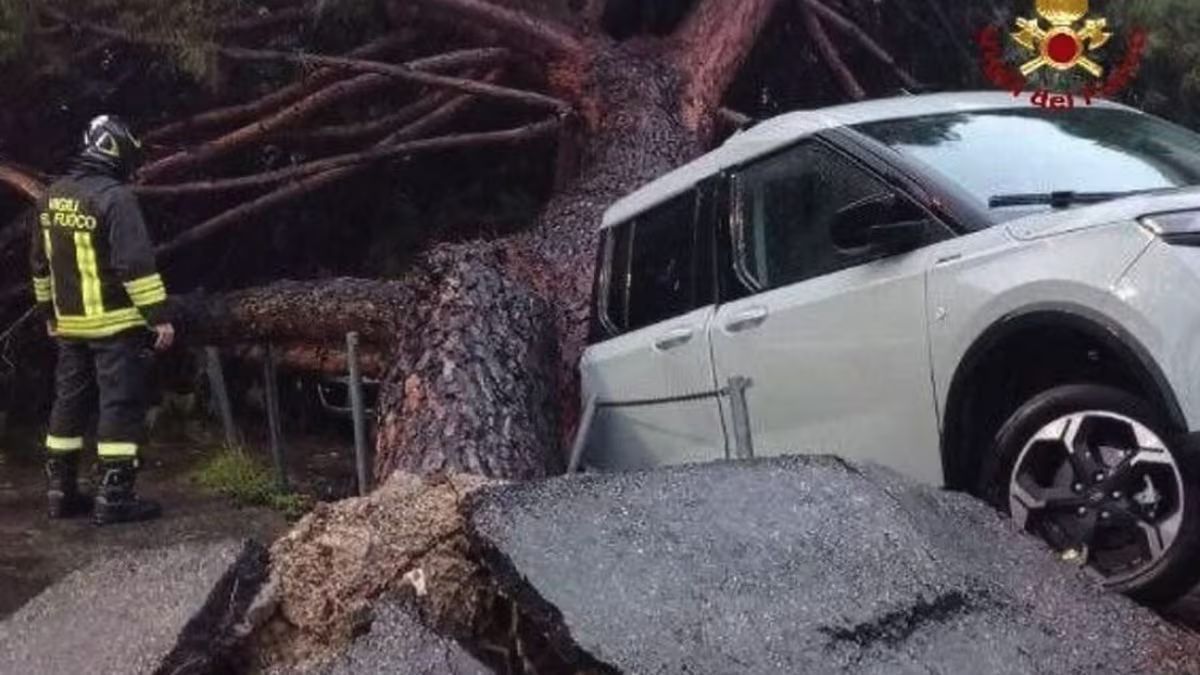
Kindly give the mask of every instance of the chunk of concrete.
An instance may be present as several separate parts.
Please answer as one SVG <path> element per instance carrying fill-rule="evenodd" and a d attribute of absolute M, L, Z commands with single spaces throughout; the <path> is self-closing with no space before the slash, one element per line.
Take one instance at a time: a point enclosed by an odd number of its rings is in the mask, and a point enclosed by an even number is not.
<path fill-rule="evenodd" d="M 603 670 L 630 672 L 853 673 L 971 672 L 976 674 L 1109 672 L 1138 673 L 1200 672 L 1198 641 L 1123 597 L 1104 592 L 1081 571 L 1057 561 L 1041 543 L 1018 532 L 990 508 L 964 495 L 915 485 L 884 469 L 854 466 L 832 458 L 800 457 L 737 464 L 725 463 L 646 473 L 566 477 L 538 483 L 492 486 L 477 492 L 470 507 L 468 533 L 506 593 L 514 598 L 526 620 L 534 621 L 566 661 Z"/>
<path fill-rule="evenodd" d="M 17 675 L 178 673 L 192 675 L 229 671 L 233 667 L 235 626 L 265 577 L 266 553 L 261 546 L 249 541 L 214 543 L 187 543 L 166 548 L 128 552 L 93 564 L 70 575 L 35 597 L 0 625 L 0 673 Z"/>
<path fill-rule="evenodd" d="M 418 618 L 417 609 L 411 603 L 396 599 L 380 603 L 375 609 L 375 615 L 368 634 L 357 639 L 345 653 L 322 671 L 323 675 L 486 675 L 493 672 L 481 664 L 459 644 L 433 632 Z"/>

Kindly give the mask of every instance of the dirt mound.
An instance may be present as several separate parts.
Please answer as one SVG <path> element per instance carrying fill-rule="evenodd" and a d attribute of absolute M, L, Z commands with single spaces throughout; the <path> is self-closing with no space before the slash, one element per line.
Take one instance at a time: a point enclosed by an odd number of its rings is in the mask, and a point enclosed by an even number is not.
<path fill-rule="evenodd" d="M 268 589 L 260 599 L 261 612 L 268 617 L 256 637 L 254 650 L 262 667 L 302 667 L 318 664 L 343 651 L 352 639 L 369 628 L 372 603 L 386 593 L 402 592 L 414 596 L 425 624 L 446 635 L 462 635 L 475 625 L 486 583 L 483 573 L 470 558 L 459 502 L 488 481 L 467 475 L 424 478 L 397 473 L 370 496 L 319 506 L 271 548 L 272 570 Z"/>

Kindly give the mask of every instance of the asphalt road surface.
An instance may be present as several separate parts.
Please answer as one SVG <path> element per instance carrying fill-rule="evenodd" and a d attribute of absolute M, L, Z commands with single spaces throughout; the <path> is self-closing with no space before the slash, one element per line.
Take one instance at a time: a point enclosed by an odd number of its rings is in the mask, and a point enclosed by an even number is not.
<path fill-rule="evenodd" d="M 488 488 L 477 498 L 468 522 L 472 535 L 501 584 L 551 639 L 555 648 L 581 666 L 632 673 L 1054 673 L 1200 673 L 1200 646 L 1194 637 L 1122 597 L 1103 592 L 1079 570 L 1056 561 L 1039 542 L 1016 531 L 990 508 L 966 496 L 915 485 L 884 469 L 855 467 L 834 459 L 810 457 L 680 468 L 661 472 L 573 477 Z"/>

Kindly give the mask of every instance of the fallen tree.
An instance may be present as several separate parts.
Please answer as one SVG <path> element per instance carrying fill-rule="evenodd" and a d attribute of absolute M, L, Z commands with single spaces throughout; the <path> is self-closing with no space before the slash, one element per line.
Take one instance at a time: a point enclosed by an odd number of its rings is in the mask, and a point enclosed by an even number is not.
<path fill-rule="evenodd" d="M 382 377 L 376 449 L 377 473 L 455 469 L 496 477 L 530 478 L 562 470 L 558 449 L 571 434 L 578 414 L 577 362 L 584 346 L 598 221 L 603 209 L 625 193 L 698 155 L 731 126 L 744 126 L 750 119 L 722 106 L 727 93 L 777 11 L 799 11 L 820 57 L 853 99 L 865 95 L 867 78 L 853 72 L 835 35 L 858 47 L 906 87 L 917 81 L 841 6 L 818 0 L 790 4 L 774 0 L 694 0 L 666 34 L 619 40 L 606 31 L 606 2 L 590 2 L 572 17 L 548 0 L 503 4 L 477 0 L 388 0 L 382 4 L 396 27 L 339 57 L 227 44 L 218 29 L 213 39 L 185 45 L 222 62 L 301 67 L 301 78 L 253 100 L 189 114 L 147 133 L 153 160 L 139 173 L 137 189 L 148 202 L 193 224 L 160 235 L 159 257 L 168 267 L 201 243 L 270 221 L 270 214 L 308 195 L 400 158 L 500 145 L 520 148 L 549 137 L 557 141 L 557 188 L 532 226 L 516 235 L 466 243 L 433 243 L 403 278 L 389 283 L 342 280 L 272 285 L 213 299 L 188 327 L 251 361 L 262 358 L 261 344 L 274 343 L 286 367 L 334 371 L 344 366 L 344 333 L 361 332 L 371 374 Z M 176 36 L 132 31 L 85 15 L 67 15 L 50 3 L 39 3 L 42 21 L 62 35 L 140 49 L 179 48 Z M 234 176 L 227 173 L 247 151 L 276 143 L 302 158 L 289 164 Z M 426 56 L 408 51 L 422 32 L 448 29 L 485 41 Z M 500 129 L 456 128 L 473 109 L 499 110 L 516 124 Z M 256 34 L 298 21 L 293 12 L 279 17 L 222 19 Z M 14 261 L 26 233 L 11 228 L 0 235 L 0 257 Z M 541 90 L 502 81 L 516 67 L 541 71 Z M 0 297 L 10 304 L 21 298 L 24 279 L 18 277 Z M 371 110 L 370 115 L 331 120 L 332 110 Z"/>

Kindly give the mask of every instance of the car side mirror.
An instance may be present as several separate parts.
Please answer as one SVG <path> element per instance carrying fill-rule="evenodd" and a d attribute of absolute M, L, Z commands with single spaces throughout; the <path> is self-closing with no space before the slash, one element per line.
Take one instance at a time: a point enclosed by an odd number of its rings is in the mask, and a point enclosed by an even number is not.
<path fill-rule="evenodd" d="M 835 215 L 831 228 L 832 241 L 842 251 L 877 251 L 893 254 L 914 250 L 925 242 L 929 232 L 930 222 L 922 213 L 891 193 L 868 198 L 843 208 Z"/>

